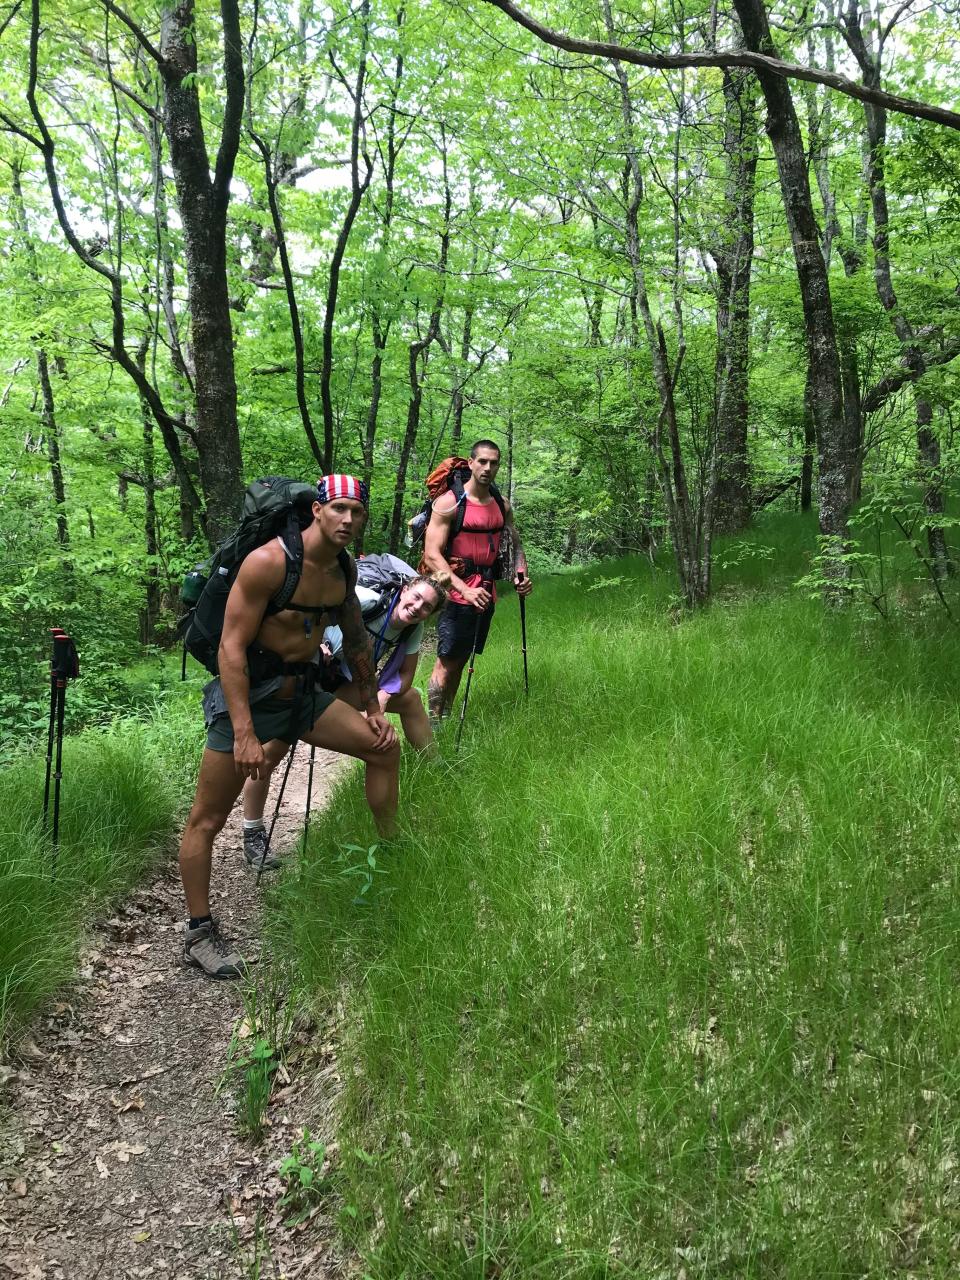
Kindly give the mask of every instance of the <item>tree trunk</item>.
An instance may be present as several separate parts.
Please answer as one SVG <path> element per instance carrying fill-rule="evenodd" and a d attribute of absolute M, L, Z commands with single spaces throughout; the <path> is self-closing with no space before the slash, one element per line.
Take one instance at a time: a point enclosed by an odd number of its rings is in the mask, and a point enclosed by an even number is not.
<path fill-rule="evenodd" d="M 613 58 L 612 65 L 619 84 L 624 147 L 626 159 L 622 182 L 624 209 L 625 252 L 631 268 L 632 282 L 630 297 L 631 345 L 639 346 L 638 319 L 642 320 L 660 405 L 657 423 L 648 435 L 658 480 L 663 496 L 680 586 L 685 601 L 690 608 L 705 603 L 710 593 L 710 563 L 714 493 L 716 485 L 714 466 L 708 462 L 709 478 L 704 490 L 707 499 L 703 510 L 695 513 L 688 485 L 679 432 L 675 392 L 685 350 L 681 332 L 677 354 L 672 367 L 662 326 L 652 315 L 640 251 L 638 212 L 643 196 L 643 184 L 635 136 L 633 108 L 628 79 L 620 62 Z M 612 41 L 613 25 L 609 0 L 604 0 L 603 8 L 608 36 Z M 628 377 L 632 377 L 632 361 L 627 367 Z M 711 459 L 715 460 L 715 449 L 710 449 Z"/>
<path fill-rule="evenodd" d="M 141 613 L 141 641 L 145 644 L 153 643 L 156 637 L 156 628 L 161 606 L 160 574 L 158 561 L 159 549 L 156 503 L 156 481 L 153 419 L 146 406 L 141 404 L 142 414 L 143 438 L 144 500 L 145 505 L 144 524 L 146 563 L 144 578 L 145 596 L 143 609 Z"/>
<path fill-rule="evenodd" d="M 453 393 L 453 420 L 451 442 L 451 453 L 458 454 L 462 434 L 464 400 L 465 372 L 469 366 L 474 306 L 469 303 L 465 310 L 460 349 L 460 362 L 463 373 L 457 372 Z M 475 270 L 478 252 L 476 244 L 473 253 L 473 269 Z"/>
<path fill-rule="evenodd" d="M 158 119 L 148 121 L 147 129 L 151 155 L 155 223 L 160 271 L 158 294 L 163 313 L 174 379 L 184 421 L 190 427 L 189 437 L 191 443 L 196 434 L 195 405 L 193 390 L 195 373 L 191 354 L 181 341 L 179 320 L 175 300 L 175 266 L 170 240 L 167 198 L 163 170 L 162 129 Z M 185 484 L 173 458 L 178 484 L 181 535 L 185 543 L 191 543 L 196 535 L 196 524 L 200 511 L 193 484 Z M 183 464 L 185 469 L 188 460 L 184 455 Z M 190 460 L 195 464 L 195 455 Z"/>
<path fill-rule="evenodd" d="M 161 50 L 165 108 L 165 126 L 183 230 L 195 375 L 196 437 L 201 486 L 206 504 L 206 533 L 212 543 L 223 537 L 237 521 L 242 487 L 242 463 L 237 417 L 237 396 L 226 262 L 226 219 L 231 179 L 239 141 L 244 85 L 237 0 L 221 0 L 226 90 L 223 129 L 212 181 L 200 109 L 194 0 L 181 0 L 163 12 Z"/>
<path fill-rule="evenodd" d="M 397 108 L 405 67 L 402 43 L 405 12 L 402 4 L 396 14 L 398 49 L 388 104 L 384 169 L 384 202 L 383 207 L 381 252 L 384 262 L 388 262 L 391 243 L 395 195 L 395 179 L 397 160 L 405 139 L 397 140 Z M 371 333 L 373 344 L 373 354 L 371 362 L 371 392 L 362 444 L 363 460 L 363 478 L 368 485 L 372 483 L 374 467 L 374 453 L 383 385 L 383 365 L 393 319 L 393 315 L 387 314 L 380 298 L 376 296 L 371 305 Z M 356 547 L 358 554 L 363 554 L 365 528 L 357 538 Z"/>
<path fill-rule="evenodd" d="M 446 276 L 449 252 L 452 194 L 448 179 L 446 133 L 441 124 L 441 152 L 444 187 L 444 207 L 438 264 L 439 286 L 425 335 L 408 346 L 408 379 L 410 390 L 406 427 L 402 444 L 389 531 L 389 550 L 396 555 L 400 546 L 407 469 L 418 431 L 423 390 L 420 362 L 422 356 L 424 368 L 429 357 L 429 350 L 439 331 L 446 286 Z"/>
<path fill-rule="evenodd" d="M 828 277 L 812 203 L 804 145 L 788 82 L 767 70 L 757 70 L 767 109 L 766 127 L 777 161 L 779 179 L 796 265 L 803 308 L 810 373 L 808 383 L 819 451 L 818 510 L 820 531 L 823 541 L 823 571 L 831 583 L 830 598 L 837 599 L 837 589 L 845 587 L 850 571 L 846 556 L 852 480 L 856 458 L 856 441 L 850 439 L 844 415 L 843 390 Z M 765 54 L 776 54 L 762 0 L 733 0 L 748 49 Z"/>
<path fill-rule="evenodd" d="M 333 365 L 333 328 L 337 305 L 340 271 L 352 228 L 363 197 L 370 183 L 374 166 L 362 145 L 365 129 L 363 100 L 366 72 L 367 44 L 369 32 L 369 0 L 361 0 L 360 9 L 362 32 L 361 56 L 354 87 L 344 83 L 353 100 L 354 107 L 351 130 L 350 155 L 351 194 L 331 259 L 322 335 L 322 350 L 320 387 L 324 429 L 323 464 L 325 471 L 333 469 L 335 452 L 335 422 L 331 388 Z M 359 163 L 362 152 L 365 169 L 364 176 L 360 174 Z"/>
<path fill-rule="evenodd" d="M 901 307 L 894 285 L 889 246 L 889 213 L 885 179 L 887 123 L 886 110 L 881 106 L 865 104 L 868 190 L 874 225 L 874 277 L 877 294 L 901 346 L 903 362 L 919 380 L 926 370 L 926 359 L 913 326 Z M 933 575 L 938 582 L 954 572 L 941 520 L 944 510 L 939 442 L 932 429 L 933 409 L 923 394 L 914 389 L 918 463 L 924 490 L 924 506 L 927 519 L 927 537 Z M 872 89 L 880 88 L 882 47 L 875 49 L 871 37 L 863 33 L 857 8 L 852 5 L 844 14 L 843 33 L 860 67 L 864 85 Z"/>
<path fill-rule="evenodd" d="M 813 484 L 814 460 L 816 449 L 816 437 L 815 424 L 809 400 L 809 395 L 805 394 L 804 403 L 803 429 L 804 431 L 800 489 L 800 512 L 808 512 L 813 508 Z"/>
<path fill-rule="evenodd" d="M 64 480 L 60 452 L 60 430 L 56 416 L 54 395 L 46 350 L 41 347 L 36 352 L 39 381 L 41 390 L 42 420 L 51 476 L 56 516 L 57 543 L 65 550 L 69 547 L 69 539 Z M 65 567 L 72 567 L 67 559 Z"/>
<path fill-rule="evenodd" d="M 758 139 L 752 75 L 740 72 L 724 72 L 725 127 L 724 148 L 726 154 L 727 182 L 724 223 L 727 235 L 715 256 L 718 276 L 716 387 L 717 482 L 715 500 L 715 528 L 721 532 L 736 532 L 746 528 L 751 520 L 750 476 L 747 456 L 750 286 L 754 244 L 753 218 Z"/>

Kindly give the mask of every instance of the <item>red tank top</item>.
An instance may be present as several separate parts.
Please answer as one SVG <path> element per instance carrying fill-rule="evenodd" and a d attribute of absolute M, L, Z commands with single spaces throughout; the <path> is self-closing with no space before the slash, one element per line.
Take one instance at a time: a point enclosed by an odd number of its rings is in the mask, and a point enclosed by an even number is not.
<path fill-rule="evenodd" d="M 483 569 L 489 569 L 495 563 L 499 550 L 504 519 L 497 501 L 492 498 L 486 503 L 480 503 L 465 496 L 466 510 L 463 528 L 453 540 L 449 548 L 450 555 L 470 560 Z M 483 580 L 483 573 L 479 572 L 470 575 L 460 575 L 468 587 L 480 586 Z M 466 603 L 456 590 L 451 590 L 448 597 L 455 603 Z"/>

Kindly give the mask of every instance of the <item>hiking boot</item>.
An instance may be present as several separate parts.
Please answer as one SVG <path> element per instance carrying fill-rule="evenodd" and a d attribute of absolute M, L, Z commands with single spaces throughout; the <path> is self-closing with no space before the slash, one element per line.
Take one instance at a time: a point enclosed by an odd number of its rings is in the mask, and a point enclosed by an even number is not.
<path fill-rule="evenodd" d="M 271 870 L 276 869 L 281 865 L 279 858 L 269 851 L 268 840 L 266 829 L 261 827 L 256 829 L 244 831 L 243 836 L 244 855 L 248 864 L 255 869 Z"/>
<path fill-rule="evenodd" d="M 187 965 L 200 968 L 209 976 L 216 979 L 231 979 L 243 976 L 247 968 L 246 963 L 237 951 L 221 933 L 215 920 L 192 927 L 188 924 L 184 946 L 184 958 Z"/>

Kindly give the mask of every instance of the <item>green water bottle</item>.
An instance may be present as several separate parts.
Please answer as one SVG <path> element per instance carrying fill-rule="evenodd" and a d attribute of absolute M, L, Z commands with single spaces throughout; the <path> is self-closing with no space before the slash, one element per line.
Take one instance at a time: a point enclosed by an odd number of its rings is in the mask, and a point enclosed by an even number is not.
<path fill-rule="evenodd" d="M 187 608 L 193 608 L 199 600 L 207 580 L 207 575 L 202 565 L 198 566 L 186 573 L 183 580 L 181 592 L 181 602 Z"/>

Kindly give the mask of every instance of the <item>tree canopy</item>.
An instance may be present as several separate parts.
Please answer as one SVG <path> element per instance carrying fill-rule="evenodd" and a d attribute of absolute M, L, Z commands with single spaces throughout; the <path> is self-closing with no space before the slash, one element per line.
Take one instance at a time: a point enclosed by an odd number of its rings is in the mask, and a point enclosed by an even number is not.
<path fill-rule="evenodd" d="M 534 567 L 638 549 L 673 564 L 684 601 L 708 600 L 713 535 L 738 531 L 774 501 L 817 510 L 822 550 L 810 580 L 840 599 L 864 581 L 860 523 L 883 518 L 903 528 L 941 599 L 951 583 L 950 510 L 960 326 L 960 147 L 952 5 L 818 0 L 816 5 L 569 2 L 521 10 L 507 0 L 279 4 L 269 0 L 121 5 L 109 0 L 28 0 L 0 16 L 3 319 L 0 603 L 11 620 L 2 645 L 18 706 L 52 611 L 119 658 L 140 640 L 170 639 L 181 576 L 236 519 L 243 484 L 261 474 L 356 470 L 373 484 L 367 549 L 397 549 L 432 461 L 483 436 L 497 440 Z"/>

